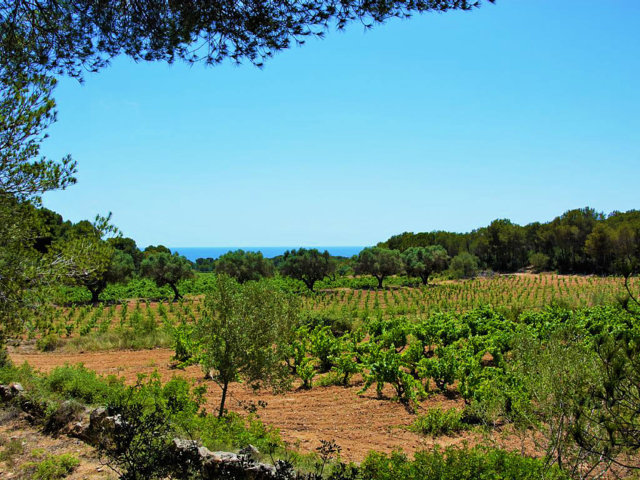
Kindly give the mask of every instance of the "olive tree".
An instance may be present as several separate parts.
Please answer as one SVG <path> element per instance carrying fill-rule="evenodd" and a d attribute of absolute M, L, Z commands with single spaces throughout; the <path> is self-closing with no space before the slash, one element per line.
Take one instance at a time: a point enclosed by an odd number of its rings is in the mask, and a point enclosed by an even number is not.
<path fill-rule="evenodd" d="M 64 279 L 65 283 L 82 286 L 88 289 L 91 294 L 91 302 L 95 304 L 99 302 L 99 296 L 110 283 L 117 283 L 124 282 L 129 279 L 134 270 L 134 262 L 130 255 L 114 248 L 108 242 L 96 237 L 74 237 L 53 245 L 53 251 L 60 254 L 66 261 Z"/>
<path fill-rule="evenodd" d="M 335 263 L 326 250 L 322 253 L 316 249 L 307 249 L 301 248 L 297 250 L 286 251 L 279 268 L 281 273 L 295 279 L 303 281 L 310 291 L 314 291 L 314 286 L 317 281 L 321 280 L 330 275 L 335 271 Z"/>
<path fill-rule="evenodd" d="M 216 260 L 214 269 L 217 274 L 226 274 L 234 278 L 240 283 L 244 283 L 251 280 L 258 280 L 263 277 L 269 277 L 273 276 L 273 264 L 259 252 L 249 252 L 239 249 L 239 250 L 228 252 Z"/>
<path fill-rule="evenodd" d="M 382 288 L 384 279 L 388 276 L 402 272 L 403 268 L 403 264 L 401 255 L 399 251 L 378 247 L 370 247 L 364 249 L 358 254 L 354 268 L 356 274 L 369 274 L 375 277 L 378 281 L 378 288 Z"/>
<path fill-rule="evenodd" d="M 203 313 L 196 326 L 195 333 L 199 350 L 198 357 L 203 370 L 221 387 L 222 392 L 218 415 L 223 416 L 229 383 L 240 380 L 245 381 L 255 388 L 266 386 L 279 390 L 289 388 L 290 380 L 285 361 L 284 345 L 288 344 L 299 321 L 300 306 L 296 297 L 275 288 L 266 280 L 241 284 L 227 275 L 220 275 L 216 279 L 212 289 L 205 298 Z"/>
<path fill-rule="evenodd" d="M 142 275 L 151 279 L 160 287 L 167 285 L 171 288 L 174 294 L 173 302 L 178 300 L 183 297 L 179 292 L 177 285 L 181 281 L 187 279 L 192 278 L 194 274 L 191 268 L 191 264 L 185 257 L 181 256 L 177 253 L 172 254 L 162 252 L 158 253 L 153 253 L 148 256 L 142 261 L 141 266 Z"/>
<path fill-rule="evenodd" d="M 441 272 L 447 268 L 449 257 L 445 249 L 439 245 L 433 245 L 425 247 L 413 247 L 409 248 L 402 253 L 402 258 L 404 262 L 404 267 L 407 275 L 419 277 L 422 281 L 424 285 L 428 284 L 429 276 L 434 273 Z"/>

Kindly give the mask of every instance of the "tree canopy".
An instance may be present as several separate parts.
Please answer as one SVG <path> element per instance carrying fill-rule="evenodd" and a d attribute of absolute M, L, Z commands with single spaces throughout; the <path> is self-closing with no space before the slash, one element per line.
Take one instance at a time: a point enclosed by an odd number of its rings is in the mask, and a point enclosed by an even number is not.
<path fill-rule="evenodd" d="M 259 280 L 260 278 L 273 276 L 274 271 L 273 264 L 268 260 L 263 257 L 262 253 L 258 252 L 246 252 L 240 249 L 226 253 L 216 260 L 214 269 L 217 274 L 225 274 L 231 276 L 240 283 L 244 283 L 251 280 Z"/>
<path fill-rule="evenodd" d="M 193 277 L 193 274 L 190 263 L 186 258 L 181 256 L 177 253 L 171 254 L 163 252 L 152 253 L 145 258 L 141 264 L 141 270 L 143 275 L 149 277 L 160 287 L 167 285 L 171 288 L 174 294 L 174 301 L 178 300 L 182 297 L 178 289 L 178 283 L 183 280 Z"/>
<path fill-rule="evenodd" d="M 614 212 L 606 215 L 591 208 L 587 207 L 568 211 L 546 223 L 535 222 L 522 226 L 505 219 L 494 220 L 490 225 L 465 233 L 442 232 L 401 233 L 377 245 L 403 252 L 412 247 L 423 247 L 442 244 L 450 257 L 466 252 L 478 257 L 478 268 L 489 269 L 500 272 L 513 272 L 532 266 L 534 270 L 549 269 L 562 273 L 603 274 L 622 273 L 621 262 L 631 267 L 640 255 L 640 211 Z M 632 267 L 636 272 L 639 267 Z"/>
<path fill-rule="evenodd" d="M 342 29 L 355 20 L 369 27 L 394 17 L 407 17 L 417 13 L 472 9 L 481 5 L 481 0 L 416 0 L 409 2 L 396 0 L 369 2 L 353 0 L 284 1 L 266 2 L 255 0 L 240 2 L 229 0 L 216 1 L 172 2 L 153 0 L 142 2 L 110 2 L 91 0 L 44 0 L 37 2 L 2 0 L 0 6 L 0 65 L 15 71 L 61 73 L 81 78 L 83 70 L 95 71 L 107 65 L 111 58 L 123 54 L 137 61 L 161 60 L 171 63 L 177 60 L 217 64 L 227 59 L 236 62 L 246 60 L 260 66 L 263 60 L 294 44 L 303 44 L 308 37 L 322 37 L 331 26 Z"/>
<path fill-rule="evenodd" d="M 403 269 L 403 265 L 402 258 L 399 251 L 378 247 L 370 247 L 362 250 L 357 257 L 354 270 L 359 274 L 369 274 L 374 276 L 378 281 L 378 288 L 382 288 L 384 279 L 388 276 L 400 273 Z"/>
<path fill-rule="evenodd" d="M 299 321 L 299 302 L 295 297 L 272 287 L 267 281 L 253 282 L 243 285 L 225 275 L 219 275 L 216 280 L 212 289 L 205 299 L 205 309 L 197 324 L 196 330 L 200 352 L 199 356 L 202 367 L 221 386 L 222 394 L 219 410 L 219 416 L 223 416 L 228 384 L 242 379 L 257 388 L 264 385 L 272 387 L 276 390 L 286 388 L 290 381 L 288 370 L 284 361 L 284 346 L 289 342 Z"/>
<path fill-rule="evenodd" d="M 309 290 L 313 291 L 315 283 L 332 274 L 335 270 L 335 264 L 326 250 L 322 253 L 316 249 L 309 249 L 301 248 L 297 250 L 286 251 L 279 266 L 281 273 L 295 279 L 303 281 Z"/>
<path fill-rule="evenodd" d="M 411 247 L 403 252 L 402 256 L 406 273 L 411 276 L 416 276 L 420 278 L 425 286 L 427 285 L 429 276 L 434 273 L 441 272 L 447 268 L 449 257 L 445 249 L 439 245 L 432 245 L 427 247 Z"/>

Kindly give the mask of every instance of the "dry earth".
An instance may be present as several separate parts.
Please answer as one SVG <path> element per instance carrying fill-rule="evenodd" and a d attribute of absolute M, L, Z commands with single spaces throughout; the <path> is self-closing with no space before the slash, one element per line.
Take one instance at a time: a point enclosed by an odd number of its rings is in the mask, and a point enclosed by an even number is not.
<path fill-rule="evenodd" d="M 430 447 L 436 443 L 442 446 L 476 443 L 484 439 L 480 433 L 469 433 L 452 437 L 443 436 L 436 439 L 421 436 L 402 428 L 412 423 L 415 417 L 399 403 L 391 400 L 392 391 L 385 391 L 386 398 L 378 399 L 373 387 L 363 395 L 356 394 L 362 385 L 357 381 L 347 388 L 338 386 L 316 387 L 310 390 L 295 390 L 283 395 L 275 395 L 263 390 L 256 395 L 249 387 L 237 383 L 230 387 L 228 409 L 243 413 L 241 402 L 263 400 L 268 405 L 258 413 L 264 422 L 279 429 L 284 440 L 304 451 L 312 451 L 320 445 L 320 440 L 335 440 L 342 448 L 342 455 L 345 460 L 361 461 L 370 450 L 390 452 L 396 449 L 411 452 Z M 124 378 L 127 383 L 134 383 L 140 373 L 144 374 L 159 373 L 164 382 L 176 375 L 181 375 L 199 384 L 205 382 L 207 386 L 206 407 L 208 411 L 216 411 L 220 397 L 220 390 L 213 381 L 204 380 L 202 371 L 196 365 L 180 371 L 169 367 L 173 352 L 167 348 L 141 351 L 86 352 L 74 354 L 52 353 L 21 353 L 14 350 L 10 355 L 16 364 L 27 362 L 45 373 L 60 365 L 82 363 L 88 368 L 104 375 L 112 374 Z M 447 408 L 463 406 L 460 399 L 450 399 L 438 394 L 421 403 L 421 411 L 429 407 L 440 406 Z M 515 449 L 522 446 L 516 438 L 498 439 L 500 445 Z"/>
<path fill-rule="evenodd" d="M 26 420 L 24 414 L 11 410 L 7 411 L 0 411 L 0 452 L 4 453 L 5 460 L 0 462 L 0 478 L 10 480 L 19 480 L 31 478 L 32 470 L 28 464 L 41 462 L 48 455 L 71 454 L 80 461 L 79 467 L 66 478 L 72 480 L 91 479 L 100 480 L 115 479 L 116 477 L 109 468 L 101 464 L 94 449 L 81 441 L 64 436 L 56 438 L 43 434 Z M 20 445 L 20 451 L 10 455 L 6 454 L 12 443 Z"/>

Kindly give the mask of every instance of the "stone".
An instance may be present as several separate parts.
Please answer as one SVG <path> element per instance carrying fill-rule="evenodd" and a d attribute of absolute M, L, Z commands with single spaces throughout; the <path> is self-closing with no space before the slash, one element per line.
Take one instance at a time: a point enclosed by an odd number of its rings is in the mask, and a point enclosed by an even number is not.
<path fill-rule="evenodd" d="M 240 450 L 239 454 L 243 456 L 247 459 L 249 459 L 255 462 L 257 462 L 258 461 L 260 457 L 260 453 L 258 449 L 254 446 L 250 444 L 249 443 L 246 447 L 241 450 Z"/>
<path fill-rule="evenodd" d="M 19 383 L 12 383 L 11 386 L 12 391 L 16 393 L 14 394 L 19 394 L 23 392 L 24 392 L 24 387 Z"/>

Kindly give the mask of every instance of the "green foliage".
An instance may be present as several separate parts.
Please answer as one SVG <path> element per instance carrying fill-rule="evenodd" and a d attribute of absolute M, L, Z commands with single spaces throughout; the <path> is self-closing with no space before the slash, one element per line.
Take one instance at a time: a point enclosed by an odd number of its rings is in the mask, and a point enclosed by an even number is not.
<path fill-rule="evenodd" d="M 143 275 L 150 278 L 160 287 L 167 285 L 171 288 L 174 293 L 174 302 L 182 297 L 177 287 L 178 283 L 183 280 L 194 277 L 190 262 L 186 258 L 181 256 L 177 253 L 171 254 L 164 252 L 152 253 L 145 258 L 141 264 L 141 270 Z"/>
<path fill-rule="evenodd" d="M 65 365 L 66 366 L 54 368 L 43 380 L 43 386 L 50 392 L 59 394 L 64 398 L 70 398 L 78 400 L 88 404 L 103 404 L 109 401 L 122 387 L 121 382 L 114 377 L 108 377 L 106 380 L 98 375 L 93 371 L 87 369 L 82 365 L 73 366 Z"/>
<path fill-rule="evenodd" d="M 469 424 L 464 422 L 464 413 L 457 409 L 453 408 L 445 410 L 438 408 L 431 408 L 424 414 L 419 415 L 410 426 L 409 429 L 423 435 L 439 436 L 440 435 L 448 435 L 462 431 L 470 428 Z"/>
<path fill-rule="evenodd" d="M 219 276 L 212 290 L 205 299 L 205 308 L 201 317 L 197 322 L 196 335 L 200 350 L 199 357 L 203 370 L 210 375 L 221 387 L 223 392 L 218 416 L 223 416 L 227 389 L 230 382 L 234 382 L 242 379 L 257 387 L 263 384 L 271 386 L 276 389 L 287 388 L 289 381 L 288 374 L 284 361 L 284 346 L 291 341 L 294 330 L 299 322 L 299 305 L 295 297 L 276 289 L 268 282 L 252 282 L 242 285 L 228 276 Z"/>
<path fill-rule="evenodd" d="M 532 267 L 534 272 L 539 273 L 544 271 L 548 269 L 550 262 L 549 256 L 541 252 L 535 252 L 529 255 L 529 262 Z"/>
<path fill-rule="evenodd" d="M 400 273 L 404 267 L 400 251 L 387 249 L 379 247 L 370 247 L 364 249 L 359 253 L 355 264 L 354 269 L 357 274 L 369 274 L 374 276 L 378 281 L 378 288 L 382 288 L 384 279 L 388 276 Z"/>
<path fill-rule="evenodd" d="M 444 450 L 435 449 L 417 452 L 413 461 L 409 460 L 405 454 L 395 452 L 390 455 L 378 453 L 370 453 L 361 465 L 360 478 L 365 479 L 388 480 L 465 480 L 488 479 L 523 479 L 537 480 L 541 478 L 548 479 L 569 479 L 569 476 L 555 468 L 549 468 L 539 460 L 522 456 L 518 454 L 497 449 L 485 449 L 477 448 L 448 448 Z"/>
<path fill-rule="evenodd" d="M 10 467 L 14 466 L 15 462 L 15 457 L 21 455 L 24 451 L 24 446 L 21 439 L 14 439 L 7 442 L 2 442 L 0 453 L 0 462 L 4 462 Z"/>
<path fill-rule="evenodd" d="M 467 252 L 463 252 L 452 258 L 449 268 L 449 272 L 452 277 L 457 279 L 468 278 L 474 278 L 478 272 L 478 258 L 475 256 Z"/>
<path fill-rule="evenodd" d="M 0 154 L 0 195 L 12 197 L 21 200 L 28 200 L 50 190 L 60 189 L 75 183 L 76 164 L 68 156 L 59 162 L 51 161 L 40 156 L 40 144 L 46 137 L 43 132 L 56 118 L 55 103 L 50 94 L 57 83 L 53 78 L 42 75 L 28 75 L 21 72 L 9 72 L 0 63 L 0 142 L 2 146 Z"/>
<path fill-rule="evenodd" d="M 298 280 L 302 280 L 309 290 L 313 292 L 315 283 L 332 274 L 335 270 L 335 264 L 326 250 L 322 254 L 316 249 L 307 249 L 301 248 L 297 250 L 286 251 L 280 264 L 279 269 L 282 274 Z"/>
<path fill-rule="evenodd" d="M 125 349 L 136 350 L 140 350 L 156 348 L 166 348 L 172 346 L 174 339 L 166 329 L 160 329 L 146 330 L 142 328 L 119 327 L 103 332 L 98 331 L 88 333 L 84 336 L 74 337 L 67 340 L 62 344 L 62 348 L 68 351 L 86 351 L 119 350 Z"/>
<path fill-rule="evenodd" d="M 332 371 L 338 377 L 340 385 L 347 386 L 353 375 L 362 371 L 362 366 L 356 360 L 354 352 L 348 351 L 333 357 L 332 360 L 333 364 Z"/>
<path fill-rule="evenodd" d="M 38 350 L 45 352 L 49 352 L 53 351 L 62 346 L 65 342 L 57 335 L 52 333 L 38 339 L 36 342 L 36 346 Z"/>
<path fill-rule="evenodd" d="M 246 252 L 242 250 L 235 250 L 227 253 L 218 258 L 215 263 L 215 272 L 218 274 L 225 274 L 235 279 L 240 283 L 244 283 L 252 280 L 256 281 L 264 277 L 271 277 L 274 273 L 273 265 L 271 261 L 263 257 L 262 253 L 258 252 Z"/>
<path fill-rule="evenodd" d="M 418 369 L 422 377 L 433 379 L 436 385 L 441 392 L 446 392 L 449 386 L 451 386 L 458 377 L 459 362 L 458 361 L 457 348 L 453 345 L 436 347 L 435 357 L 423 358 L 418 362 Z"/>
<path fill-rule="evenodd" d="M 317 373 L 315 367 L 315 363 L 312 358 L 308 357 L 304 357 L 299 361 L 298 361 L 295 367 L 295 372 L 303 382 L 301 388 L 306 389 L 311 389 L 313 385 L 313 379 Z"/>
<path fill-rule="evenodd" d="M 118 230 L 109 224 L 110 216 L 104 218 L 98 216 L 93 224 L 86 222 L 80 222 L 72 226 L 64 237 L 57 239 L 52 243 L 48 256 L 54 258 L 58 256 L 66 260 L 64 271 L 64 283 L 86 287 L 91 294 L 91 303 L 98 303 L 100 295 L 109 283 L 117 283 L 124 282 L 129 279 L 135 268 L 131 255 L 115 248 L 107 241 L 103 239 L 104 235 Z"/>
<path fill-rule="evenodd" d="M 365 383 L 359 393 L 361 394 L 367 391 L 373 383 L 376 383 L 376 389 L 378 396 L 382 396 L 384 385 L 388 383 L 394 388 L 398 400 L 405 404 L 410 408 L 414 409 L 418 400 L 425 397 L 426 395 L 422 384 L 406 371 L 407 366 L 403 361 L 402 357 L 392 348 L 386 351 L 372 346 L 370 357 L 366 363 L 369 370 L 364 376 Z"/>
<path fill-rule="evenodd" d="M 339 356 L 341 349 L 341 344 L 331 331 L 330 327 L 326 326 L 322 327 L 316 327 L 307 334 L 310 341 L 309 352 L 319 360 L 319 368 L 322 373 L 328 372 L 333 366 L 334 357 Z"/>
<path fill-rule="evenodd" d="M 56 480 L 65 478 L 72 473 L 80 464 L 79 460 L 74 456 L 70 454 L 62 454 L 58 455 L 49 455 L 39 463 L 29 462 L 22 467 L 27 470 L 32 470 L 30 478 L 34 480 Z"/>
<path fill-rule="evenodd" d="M 122 391 L 121 394 L 110 399 L 107 407 L 109 414 L 118 416 L 122 420 L 115 424 L 112 431 L 102 437 L 97 447 L 100 453 L 107 458 L 107 464 L 118 473 L 121 479 L 143 479 L 164 478 L 180 466 L 175 464 L 171 454 L 170 445 L 171 437 L 177 425 L 189 421 L 198 411 L 200 404 L 200 397 L 192 395 L 188 384 L 182 379 L 175 378 L 163 386 L 160 382 L 158 376 L 152 376 L 146 382 L 140 379 L 137 384 Z"/>
<path fill-rule="evenodd" d="M 449 257 L 445 249 L 439 245 L 432 245 L 427 247 L 410 247 L 402 253 L 402 257 L 404 264 L 404 268 L 408 275 L 419 277 L 424 285 L 427 285 L 429 277 L 434 273 L 441 272 L 447 268 Z"/>

